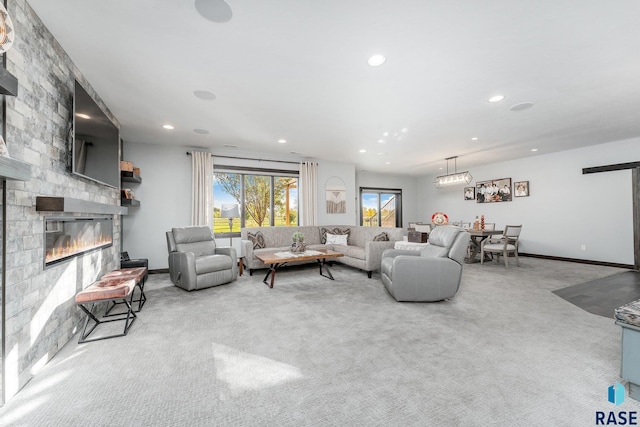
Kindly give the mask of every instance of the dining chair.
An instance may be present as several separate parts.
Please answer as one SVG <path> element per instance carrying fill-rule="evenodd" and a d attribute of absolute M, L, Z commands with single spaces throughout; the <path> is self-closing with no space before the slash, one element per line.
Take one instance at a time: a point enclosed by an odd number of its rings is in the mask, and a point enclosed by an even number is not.
<path fill-rule="evenodd" d="M 499 262 L 500 255 L 504 255 L 505 261 L 505 266 L 508 270 L 508 262 L 509 254 L 513 253 L 519 267 L 518 248 L 519 235 L 520 235 L 522 229 L 522 225 L 506 225 L 502 236 L 496 239 L 486 239 L 481 244 L 481 265 L 484 261 L 485 253 L 497 253 L 497 261 Z"/>
<path fill-rule="evenodd" d="M 467 250 L 467 259 L 471 260 L 473 258 L 472 255 L 474 246 L 477 247 L 478 242 L 477 244 L 474 240 L 470 241 Z M 484 229 L 482 230 L 494 231 L 495 229 L 495 223 L 485 223 L 484 225 Z M 469 227 L 465 228 L 464 224 L 463 227 L 467 230 L 471 230 L 473 228 L 473 224 L 469 223 L 468 222 Z M 486 240 L 485 238 L 483 241 Z M 477 256 L 477 251 L 476 254 Z"/>

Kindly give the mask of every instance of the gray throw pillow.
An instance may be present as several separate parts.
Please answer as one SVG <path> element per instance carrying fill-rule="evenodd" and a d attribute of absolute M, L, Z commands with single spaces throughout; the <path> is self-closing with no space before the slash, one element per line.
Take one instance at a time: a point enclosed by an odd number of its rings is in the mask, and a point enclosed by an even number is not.
<path fill-rule="evenodd" d="M 254 251 L 256 249 L 258 249 L 265 248 L 266 246 L 264 236 L 261 232 L 262 231 L 258 231 L 254 234 L 248 232 L 247 235 L 248 239 L 252 242 Z"/>
<path fill-rule="evenodd" d="M 375 236 L 374 235 L 373 241 L 389 241 L 389 238 L 387 233 L 385 232 L 381 232 L 381 233 Z"/>

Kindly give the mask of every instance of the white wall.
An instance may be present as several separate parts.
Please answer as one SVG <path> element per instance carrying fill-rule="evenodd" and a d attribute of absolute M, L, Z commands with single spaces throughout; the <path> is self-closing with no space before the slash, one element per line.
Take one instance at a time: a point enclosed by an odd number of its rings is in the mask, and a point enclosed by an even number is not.
<path fill-rule="evenodd" d="M 417 197 L 420 179 L 412 176 L 375 173 L 366 171 L 359 171 L 356 176 L 356 183 L 357 185 L 356 200 L 359 196 L 359 188 L 364 187 L 394 189 L 402 189 L 402 226 L 406 229 L 409 222 L 420 221 L 419 204 Z M 356 220 L 359 221 L 359 212 Z"/>
<path fill-rule="evenodd" d="M 322 160 L 318 160 L 318 191 L 317 195 L 318 217 L 318 225 L 357 225 L 357 213 L 358 209 L 357 202 L 357 191 L 355 177 L 355 165 L 346 163 L 332 162 Z M 331 177 L 338 177 L 345 183 L 346 189 L 346 213 L 342 214 L 330 214 L 326 212 L 326 199 L 325 190 L 327 182 Z"/>
<path fill-rule="evenodd" d="M 528 158 L 474 168 L 470 171 L 476 181 L 507 177 L 514 181 L 529 180 L 531 197 L 513 198 L 512 202 L 484 204 L 464 200 L 462 187 L 437 191 L 432 184 L 433 176 L 414 178 L 408 176 L 377 174 L 366 172 L 356 174 L 354 165 L 337 162 L 319 161 L 318 191 L 319 225 L 341 224 L 353 225 L 358 223 L 358 187 L 363 186 L 403 189 L 403 226 L 410 221 L 430 221 L 433 212 L 440 211 L 447 213 L 452 221 L 471 221 L 477 215 L 485 214 L 487 222 L 496 222 L 499 227 L 509 224 L 524 224 L 521 252 L 633 265 L 633 241 L 631 171 L 623 171 L 584 175 L 581 168 L 640 160 L 640 138 L 545 155 L 539 154 Z M 123 221 L 123 247 L 131 256 L 148 258 L 151 269 L 167 268 L 167 254 L 165 232 L 172 227 L 189 225 L 190 221 L 190 158 L 185 147 L 170 147 L 137 143 L 125 143 L 124 158 L 141 167 L 142 184 L 126 184 L 134 189 L 142 206 L 130 209 L 130 214 Z M 324 190 L 327 180 L 334 176 L 341 177 L 347 188 L 347 214 L 326 214 Z M 228 239 L 221 239 L 220 245 L 228 245 Z M 239 249 L 239 242 L 234 238 L 233 245 Z M 586 252 L 580 249 L 586 244 Z"/>
<path fill-rule="evenodd" d="M 168 256 L 165 233 L 173 227 L 190 226 L 191 196 L 191 159 L 185 152 L 193 150 L 187 147 L 172 147 L 141 143 L 125 143 L 123 151 L 125 160 L 131 161 L 141 169 L 142 184 L 124 183 L 125 186 L 134 190 L 136 199 L 140 201 L 140 207 L 129 208 L 129 215 L 123 217 L 123 250 L 128 251 L 131 258 L 149 258 L 149 269 L 161 269 L 168 268 Z M 318 193 L 319 225 L 338 224 L 351 225 L 356 224 L 356 201 L 355 168 L 352 164 L 324 161 L 318 161 Z M 347 212 L 343 214 L 326 214 L 324 187 L 327 180 L 334 176 L 340 177 L 345 183 L 347 190 Z M 229 165 L 241 165 L 241 161 L 221 158 L 216 162 L 214 154 L 231 155 L 227 152 L 217 152 L 213 150 L 214 162 Z M 269 168 L 292 169 L 291 165 L 269 162 L 262 159 L 260 166 Z M 260 158 L 260 154 L 234 153 L 232 155 L 243 157 Z M 228 247 L 230 238 L 221 238 L 216 240 L 219 245 Z M 240 250 L 239 238 L 233 238 L 232 245 Z"/>
<path fill-rule="evenodd" d="M 128 251 L 131 258 L 149 258 L 149 269 L 168 268 L 168 256 L 165 233 L 172 228 L 190 225 L 191 198 L 190 194 L 191 182 L 191 158 L 187 156 L 185 147 L 175 147 L 146 144 L 132 144 L 124 143 L 124 159 L 132 162 L 141 169 L 142 184 L 122 183 L 135 191 L 135 198 L 140 201 L 140 207 L 129 207 L 129 215 L 123 217 L 123 250 Z"/>
<path fill-rule="evenodd" d="M 582 168 L 635 161 L 640 161 L 640 137 L 627 140 L 545 155 L 533 155 L 527 158 L 470 169 L 474 182 L 509 177 L 514 181 L 530 181 L 530 197 L 513 198 L 512 202 L 484 204 L 464 200 L 462 187 L 437 190 L 433 185 L 434 176 L 422 177 L 419 186 L 420 212 L 421 220 L 430 221 L 432 213 L 438 211 L 445 212 L 451 221 L 471 221 L 478 215 L 484 214 L 487 222 L 494 222 L 500 228 L 507 224 L 523 224 L 521 252 L 563 257 L 627 264 L 634 264 L 633 249 L 632 187 L 630 170 L 583 175 Z M 581 250 L 581 245 L 586 245 L 586 251 Z"/>

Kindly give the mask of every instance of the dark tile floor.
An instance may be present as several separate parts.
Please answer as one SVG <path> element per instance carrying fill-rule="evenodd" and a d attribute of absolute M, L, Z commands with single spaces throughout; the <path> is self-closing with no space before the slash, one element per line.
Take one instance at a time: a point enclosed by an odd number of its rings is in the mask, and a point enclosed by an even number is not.
<path fill-rule="evenodd" d="M 553 291 L 558 296 L 588 312 L 605 317 L 613 318 L 615 308 L 619 307 L 629 302 L 640 299 L 640 272 L 628 271 L 603 278 L 571 286 Z"/>

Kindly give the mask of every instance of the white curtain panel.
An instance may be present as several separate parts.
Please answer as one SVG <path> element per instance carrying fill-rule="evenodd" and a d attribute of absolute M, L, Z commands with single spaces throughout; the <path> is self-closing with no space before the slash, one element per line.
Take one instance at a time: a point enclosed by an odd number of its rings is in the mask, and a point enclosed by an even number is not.
<path fill-rule="evenodd" d="M 192 225 L 203 225 L 212 226 L 213 216 L 212 206 L 213 186 L 213 156 L 207 152 L 195 152 L 192 153 L 192 210 L 191 221 Z"/>
<path fill-rule="evenodd" d="M 300 208 L 301 212 L 300 221 L 300 226 L 311 226 L 318 225 L 317 193 L 318 171 L 318 164 L 311 162 L 300 162 L 300 195 L 301 204 Z"/>

